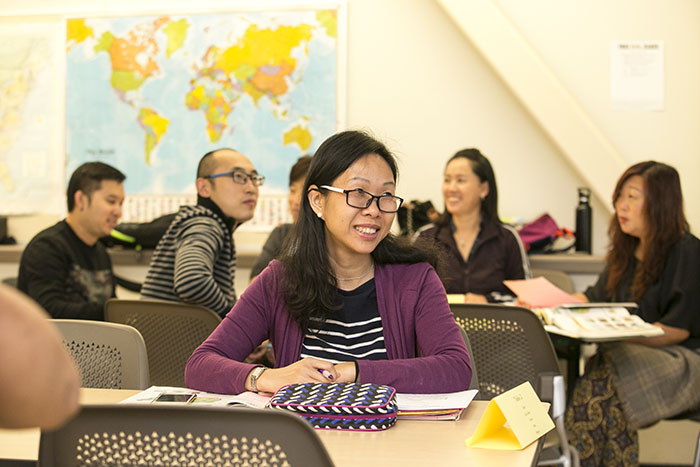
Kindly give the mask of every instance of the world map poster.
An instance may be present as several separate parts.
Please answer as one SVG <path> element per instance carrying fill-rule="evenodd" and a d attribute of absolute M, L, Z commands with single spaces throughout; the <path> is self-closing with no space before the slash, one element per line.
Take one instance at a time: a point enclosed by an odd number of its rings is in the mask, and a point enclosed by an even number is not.
<path fill-rule="evenodd" d="M 66 19 L 66 175 L 83 162 L 101 160 L 117 167 L 127 175 L 125 186 L 126 196 L 193 193 L 197 163 L 204 153 L 222 147 L 234 148 L 250 158 L 259 172 L 266 177 L 264 190 L 283 193 L 287 190 L 289 169 L 300 156 L 311 153 L 339 127 L 338 84 L 338 13 L 337 9 L 309 9 L 305 10 L 117 17 L 79 17 Z"/>
<path fill-rule="evenodd" d="M 57 84 L 56 76 L 60 74 L 61 49 L 56 46 L 61 39 L 58 25 L 34 24 L 1 24 L 0 29 L 0 214 L 21 214 L 65 209 L 65 198 L 60 196 L 65 190 L 63 183 L 63 151 L 59 149 L 60 132 L 63 128 L 59 124 L 59 96 L 61 89 Z"/>

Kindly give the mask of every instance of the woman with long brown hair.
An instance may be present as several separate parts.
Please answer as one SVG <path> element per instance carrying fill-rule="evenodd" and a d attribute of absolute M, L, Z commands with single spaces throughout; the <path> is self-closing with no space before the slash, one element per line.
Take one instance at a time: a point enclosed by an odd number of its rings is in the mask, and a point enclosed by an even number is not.
<path fill-rule="evenodd" d="M 637 313 L 645 320 L 663 329 L 664 336 L 640 338 L 602 345 L 589 364 L 585 373 L 577 382 L 572 400 L 566 414 L 566 422 L 571 440 L 579 452 L 582 465 L 635 465 L 639 463 L 637 429 L 697 407 L 700 403 L 700 352 L 700 240 L 691 234 L 683 210 L 683 202 L 678 172 L 671 166 L 653 161 L 644 161 L 631 166 L 619 179 L 613 195 L 614 214 L 609 227 L 610 243 L 606 267 L 595 285 L 589 288 L 582 297 L 589 301 L 622 302 L 634 301 L 638 304 Z"/>

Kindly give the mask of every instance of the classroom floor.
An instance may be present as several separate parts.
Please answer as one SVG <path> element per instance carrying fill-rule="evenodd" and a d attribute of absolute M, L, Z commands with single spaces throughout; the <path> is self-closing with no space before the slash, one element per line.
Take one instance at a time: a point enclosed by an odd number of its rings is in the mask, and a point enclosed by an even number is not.
<path fill-rule="evenodd" d="M 649 428 L 639 431 L 640 453 L 640 464 L 645 465 L 691 465 L 693 458 L 698 435 L 700 431 L 700 423 L 691 421 L 680 420 L 678 421 L 663 421 Z"/>
<path fill-rule="evenodd" d="M 666 467 L 687 466 L 692 464 L 700 428 L 700 423 L 692 421 L 680 420 L 676 421 L 662 421 L 653 426 L 639 431 L 640 459 L 640 466 Z M 566 375 L 566 361 L 559 359 L 562 374 Z M 595 353 L 595 348 L 583 350 L 584 355 L 588 357 Z"/>

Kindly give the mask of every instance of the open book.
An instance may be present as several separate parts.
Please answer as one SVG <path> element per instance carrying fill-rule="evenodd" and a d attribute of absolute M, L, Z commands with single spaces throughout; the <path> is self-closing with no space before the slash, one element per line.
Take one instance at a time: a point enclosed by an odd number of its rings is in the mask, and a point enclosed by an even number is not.
<path fill-rule="evenodd" d="M 583 338 L 596 341 L 613 340 L 634 337 L 643 337 L 663 335 L 662 329 L 644 321 L 638 316 L 628 311 L 637 308 L 636 303 L 587 303 L 563 291 L 543 277 L 538 277 L 532 279 L 503 281 L 505 285 L 517 295 L 519 300 L 527 305 L 541 318 L 545 325 L 545 329 L 549 332 L 576 338 Z"/>
<path fill-rule="evenodd" d="M 645 337 L 663 335 L 664 333 L 662 329 L 644 321 L 637 315 L 629 313 L 629 309 L 637 308 L 635 303 L 581 303 L 577 304 L 560 305 L 552 308 L 542 308 L 534 310 L 543 320 L 548 331 L 572 337 L 599 340 L 612 340 L 630 337 Z"/>
<path fill-rule="evenodd" d="M 211 393 L 180 387 L 152 386 L 147 389 L 140 392 L 120 402 L 126 404 L 140 404 L 147 403 L 168 404 L 171 402 L 158 402 L 156 399 L 162 394 L 195 394 L 196 396 L 189 404 L 200 406 L 243 406 L 255 408 L 265 408 L 270 401 L 270 397 L 265 396 L 249 391 L 236 395 L 227 395 Z"/>

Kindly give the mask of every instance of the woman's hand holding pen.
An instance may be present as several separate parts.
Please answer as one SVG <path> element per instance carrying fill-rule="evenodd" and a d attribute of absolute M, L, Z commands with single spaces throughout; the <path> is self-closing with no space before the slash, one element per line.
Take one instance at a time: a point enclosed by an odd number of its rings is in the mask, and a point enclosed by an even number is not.
<path fill-rule="evenodd" d="M 344 362 L 335 365 L 335 369 L 337 373 L 337 376 L 335 382 L 356 382 L 356 367 L 354 362 Z"/>
<path fill-rule="evenodd" d="M 329 362 L 313 358 L 305 358 L 285 367 L 273 369 L 269 369 L 263 372 L 258 379 L 256 385 L 259 391 L 265 393 L 273 393 L 283 386 L 294 383 L 317 382 L 335 382 L 339 375 L 335 365 Z M 250 390 L 250 374 L 246 380 L 246 389 Z M 350 363 L 353 365 L 353 374 L 354 372 L 354 364 Z"/>

